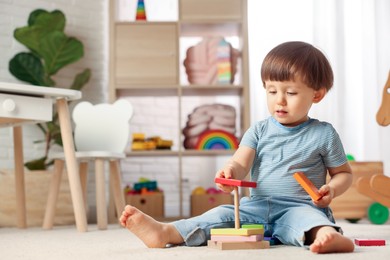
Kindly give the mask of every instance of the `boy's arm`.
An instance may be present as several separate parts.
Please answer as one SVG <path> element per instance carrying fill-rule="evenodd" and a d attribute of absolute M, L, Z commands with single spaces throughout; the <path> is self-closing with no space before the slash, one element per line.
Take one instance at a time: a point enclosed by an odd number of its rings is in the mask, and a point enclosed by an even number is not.
<path fill-rule="evenodd" d="M 319 189 L 319 193 L 323 196 L 318 202 L 312 201 L 319 207 L 328 207 L 331 202 L 334 198 L 342 194 L 351 186 L 352 182 L 352 171 L 350 166 L 348 162 L 338 167 L 332 168 L 327 168 L 331 178 L 329 182 L 325 185 L 324 185 Z"/>
<path fill-rule="evenodd" d="M 342 194 L 351 186 L 352 182 L 352 171 L 350 166 L 348 162 L 343 165 L 335 168 L 328 168 L 328 172 L 329 172 L 331 178 L 328 184 L 332 189 L 333 187 L 333 198 L 334 198 Z"/>
<path fill-rule="evenodd" d="M 244 146 L 240 146 L 236 151 L 230 160 L 226 163 L 224 167 L 216 173 L 215 178 L 228 178 L 241 180 L 245 178 L 252 166 L 255 155 L 255 150 L 251 148 Z M 216 184 L 218 188 L 226 192 L 231 192 L 233 189 L 233 187 L 220 184 Z"/>

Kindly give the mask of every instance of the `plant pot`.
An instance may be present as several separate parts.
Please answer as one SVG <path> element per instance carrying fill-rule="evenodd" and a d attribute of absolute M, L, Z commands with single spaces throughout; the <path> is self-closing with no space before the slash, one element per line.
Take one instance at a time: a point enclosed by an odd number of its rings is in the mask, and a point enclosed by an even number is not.
<path fill-rule="evenodd" d="M 50 170 L 42 171 L 27 171 L 26 169 L 25 174 L 26 209 L 27 215 L 27 224 L 29 227 L 38 226 L 42 226 L 46 205 L 47 199 L 52 173 Z M 0 170 L 0 196 L 1 200 L 0 207 L 0 227 L 12 227 L 16 226 L 16 220 L 15 177 L 13 170 Z M 64 172 L 57 201 L 57 207 L 56 216 L 54 221 L 54 225 L 70 225 L 75 223 L 71 198 L 67 176 Z"/>

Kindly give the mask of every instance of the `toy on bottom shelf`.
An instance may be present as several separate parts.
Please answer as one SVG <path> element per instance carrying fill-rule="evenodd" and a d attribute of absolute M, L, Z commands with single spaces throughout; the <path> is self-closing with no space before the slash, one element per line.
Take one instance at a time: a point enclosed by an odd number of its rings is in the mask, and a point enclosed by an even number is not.
<path fill-rule="evenodd" d="M 243 225 L 240 229 L 239 208 L 238 191 L 238 187 L 251 187 L 253 188 L 257 186 L 256 182 L 243 181 L 234 179 L 215 178 L 215 182 L 221 184 L 234 186 L 234 196 L 235 218 L 235 228 L 226 228 L 212 229 L 210 230 L 211 238 L 208 242 L 208 247 L 223 250 L 248 249 L 264 249 L 270 247 L 270 241 L 264 240 L 264 229 L 263 225 Z"/>
<path fill-rule="evenodd" d="M 130 186 L 128 184 L 125 189 L 125 193 L 130 195 L 133 194 L 151 194 L 159 192 L 163 192 L 158 188 L 157 181 L 153 181 L 146 178 L 140 178 L 138 182 L 136 183 L 134 183 L 133 188 L 130 188 Z"/>
<path fill-rule="evenodd" d="M 145 213 L 155 218 L 164 218 L 164 195 L 162 190 L 158 186 L 156 181 L 152 181 L 148 179 L 144 178 L 140 178 L 138 183 L 137 181 L 131 188 L 128 184 L 125 189 L 125 195 L 126 203 L 136 207 Z"/>

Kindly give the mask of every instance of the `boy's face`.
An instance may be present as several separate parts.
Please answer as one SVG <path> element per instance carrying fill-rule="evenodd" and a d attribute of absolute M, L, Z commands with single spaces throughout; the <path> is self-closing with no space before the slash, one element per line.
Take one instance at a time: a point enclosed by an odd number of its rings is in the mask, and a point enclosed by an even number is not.
<path fill-rule="evenodd" d="M 317 103 L 323 98 L 326 93 L 326 89 L 317 90 L 317 91 L 309 87 L 299 79 L 292 81 L 265 81 L 265 87 L 267 98 L 268 109 L 272 116 L 281 124 L 289 127 L 296 126 L 308 120 L 308 113 L 313 103 Z"/>

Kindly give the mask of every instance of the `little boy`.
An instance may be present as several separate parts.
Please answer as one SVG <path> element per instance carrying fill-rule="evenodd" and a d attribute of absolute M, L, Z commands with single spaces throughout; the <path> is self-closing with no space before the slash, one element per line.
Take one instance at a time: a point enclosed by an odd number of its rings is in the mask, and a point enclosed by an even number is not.
<path fill-rule="evenodd" d="M 245 224 L 264 224 L 265 235 L 277 237 L 284 244 L 300 246 L 308 245 L 313 253 L 353 252 L 354 248 L 352 241 L 342 235 L 341 228 L 336 225 L 329 205 L 333 198 L 340 195 L 350 187 L 352 180 L 351 169 L 347 161 L 341 141 L 335 129 L 328 123 L 319 121 L 308 116 L 311 105 L 320 102 L 333 85 L 333 73 L 330 65 L 323 53 L 313 46 L 303 42 L 287 42 L 277 46 L 268 53 L 262 64 L 261 75 L 267 98 L 267 104 L 271 117 L 256 123 L 246 131 L 236 152 L 224 167 L 216 173 L 216 177 L 225 178 L 244 179 L 250 170 L 251 180 L 258 183 L 258 187 L 251 190 L 250 198 L 244 197 L 240 203 L 240 223 Z M 234 227 L 234 209 L 232 205 L 219 206 L 199 216 L 170 223 L 157 222 L 134 207 L 127 205 L 120 218 L 120 222 L 143 241 L 149 247 L 164 247 L 168 244 L 184 244 L 190 246 L 204 245 L 209 238 L 211 228 L 219 228 Z M 294 172 L 304 172 L 317 187 L 322 198 L 314 202 L 293 177 Z M 218 184 L 218 188 L 226 192 L 231 192 L 234 187 Z M 327 171 L 331 177 L 329 183 L 325 183 Z"/>

